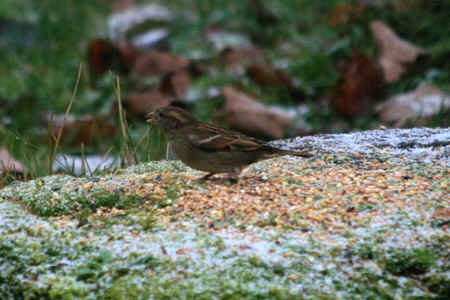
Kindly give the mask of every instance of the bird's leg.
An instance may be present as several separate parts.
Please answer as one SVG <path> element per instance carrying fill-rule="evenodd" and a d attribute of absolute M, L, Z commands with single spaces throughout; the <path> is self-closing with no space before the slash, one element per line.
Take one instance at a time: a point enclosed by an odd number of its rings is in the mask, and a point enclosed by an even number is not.
<path fill-rule="evenodd" d="M 231 184 L 235 184 L 238 183 L 239 179 L 238 177 L 230 177 L 228 178 Z"/>
<path fill-rule="evenodd" d="M 232 170 L 234 171 L 228 173 L 229 178 L 230 182 L 234 184 L 239 182 L 239 176 L 242 170 L 241 168 L 237 167 Z"/>
<path fill-rule="evenodd" d="M 209 173 L 199 179 L 202 180 L 200 181 L 204 181 L 207 180 L 214 175 L 216 174 L 214 173 Z"/>

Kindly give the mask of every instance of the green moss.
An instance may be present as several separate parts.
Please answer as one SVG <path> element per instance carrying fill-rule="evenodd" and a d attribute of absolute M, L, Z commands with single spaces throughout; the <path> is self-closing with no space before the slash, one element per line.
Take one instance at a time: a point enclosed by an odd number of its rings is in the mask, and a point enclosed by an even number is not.
<path fill-rule="evenodd" d="M 385 268 L 391 273 L 395 275 L 409 276 L 426 273 L 434 264 L 435 260 L 433 253 L 429 249 L 423 248 L 416 248 L 411 250 L 405 249 L 392 249 L 388 252 L 389 254 L 384 263 Z"/>
<path fill-rule="evenodd" d="M 259 227 L 274 226 L 277 224 L 277 218 L 275 214 L 269 213 L 269 217 L 268 215 L 267 217 L 262 219 L 260 223 L 259 221 L 256 225 L 261 226 Z"/>
<path fill-rule="evenodd" d="M 22 203 L 26 206 L 33 212 L 43 217 L 65 215 L 74 212 L 81 211 L 78 218 L 84 223 L 89 215 L 89 211 L 94 211 L 100 207 L 105 207 L 123 209 L 128 209 L 139 206 L 142 203 L 143 199 L 133 194 L 125 194 L 124 192 L 117 190 L 108 191 L 103 187 L 96 185 L 89 189 L 84 188 L 80 186 L 90 182 L 84 178 L 78 179 L 68 176 L 54 176 L 36 180 L 33 182 L 23 183 L 26 187 L 27 191 L 23 191 L 23 186 L 18 186 L 13 188 L 10 195 L 13 199 Z M 74 187 L 67 186 L 70 192 L 61 188 L 71 182 Z"/>
<path fill-rule="evenodd" d="M 140 223 L 143 229 L 143 230 L 150 231 L 155 231 L 156 227 L 156 224 L 158 220 L 156 216 L 155 217 L 155 212 L 153 211 L 144 210 L 142 213 L 137 214 L 139 223 Z"/>
<path fill-rule="evenodd" d="M 151 289 L 144 289 L 140 288 L 136 282 L 141 280 L 140 276 L 129 275 L 131 276 L 124 276 L 119 279 L 110 287 L 106 289 L 102 299 L 109 300 L 116 300 L 137 299 L 141 298 L 146 299 L 151 298 Z"/>
<path fill-rule="evenodd" d="M 441 300 L 447 299 L 449 294 L 450 294 L 450 280 L 447 276 L 439 275 L 434 275 L 428 277 L 424 279 L 426 285 L 429 289 L 431 292 L 435 294 L 435 298 Z"/>
<path fill-rule="evenodd" d="M 369 260 L 374 259 L 376 253 L 375 252 L 374 245 L 373 245 L 369 243 L 364 243 L 359 246 L 357 250 L 357 253 L 361 259 Z"/>

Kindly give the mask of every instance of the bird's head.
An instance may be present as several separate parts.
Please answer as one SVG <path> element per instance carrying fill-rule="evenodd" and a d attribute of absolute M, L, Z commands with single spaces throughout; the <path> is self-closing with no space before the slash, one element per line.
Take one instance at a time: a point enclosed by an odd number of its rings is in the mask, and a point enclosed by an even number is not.
<path fill-rule="evenodd" d="M 174 129 L 182 127 L 188 125 L 196 123 L 198 121 L 190 113 L 180 108 L 172 106 L 166 106 L 168 107 L 159 108 L 155 110 L 147 115 L 149 118 L 147 122 L 158 125 L 165 131 L 170 129 Z"/>

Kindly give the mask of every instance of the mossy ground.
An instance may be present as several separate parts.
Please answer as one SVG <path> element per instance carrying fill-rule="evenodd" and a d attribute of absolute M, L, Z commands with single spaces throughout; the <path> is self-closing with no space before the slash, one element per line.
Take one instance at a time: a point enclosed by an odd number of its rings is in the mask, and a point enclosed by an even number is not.
<path fill-rule="evenodd" d="M 447 225 L 441 225 L 442 214 L 448 213 L 448 169 L 441 165 L 410 164 L 403 166 L 375 162 L 361 174 L 360 166 L 339 162 L 275 159 L 252 166 L 236 186 L 219 177 L 208 183 L 197 182 L 200 172 L 192 172 L 178 162 L 160 162 L 141 165 L 96 178 L 47 177 L 5 188 L 1 191 L 0 214 L 0 295 L 2 299 L 28 298 L 57 299 L 268 299 L 401 298 L 444 299 L 449 287 L 450 240 Z M 294 206 L 289 191 L 294 191 L 302 206 Z M 308 196 L 309 191 L 321 197 Z M 289 212 L 289 207 L 302 210 Z M 268 198 L 274 190 L 276 196 Z"/>

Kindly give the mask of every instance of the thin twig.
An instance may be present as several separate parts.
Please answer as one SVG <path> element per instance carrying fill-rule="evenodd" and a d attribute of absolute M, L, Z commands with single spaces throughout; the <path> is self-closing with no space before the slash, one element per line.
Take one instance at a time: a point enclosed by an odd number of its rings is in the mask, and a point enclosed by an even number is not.
<path fill-rule="evenodd" d="M 146 131 L 136 145 L 133 152 L 133 157 L 134 155 L 136 162 L 137 160 L 137 153 L 138 149 L 145 139 L 146 138 L 148 138 L 148 133 L 149 135 L 150 128 L 147 128 Z"/>
<path fill-rule="evenodd" d="M 49 162 L 49 173 L 53 175 L 53 161 L 59 146 L 64 126 L 73 104 L 76 95 L 78 91 L 79 84 L 81 79 L 82 69 L 82 64 L 80 63 L 78 71 L 77 78 L 72 94 L 71 99 L 68 106 L 67 106 L 61 126 L 58 131 L 58 134 L 56 138 L 54 147 L 50 153 Z"/>
<path fill-rule="evenodd" d="M 119 76 L 116 76 L 115 79 L 114 90 L 117 98 L 118 104 L 118 112 L 119 116 L 120 124 L 123 140 L 122 148 L 123 160 L 126 164 L 126 166 L 129 166 L 133 164 L 128 145 L 128 140 L 129 142 L 127 130 L 128 130 L 127 124 L 122 105 L 121 97 L 120 84 L 120 80 Z M 112 71 L 111 74 L 112 76 Z"/>

